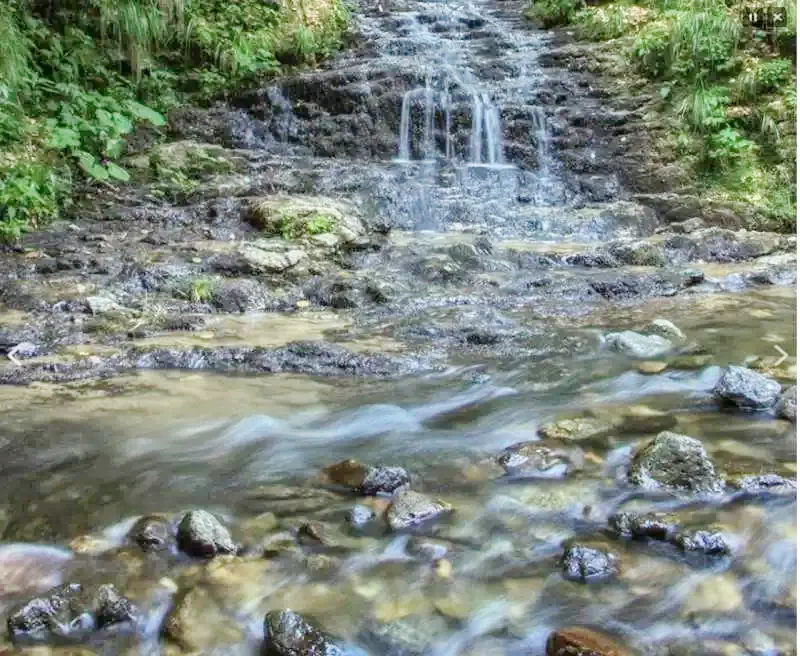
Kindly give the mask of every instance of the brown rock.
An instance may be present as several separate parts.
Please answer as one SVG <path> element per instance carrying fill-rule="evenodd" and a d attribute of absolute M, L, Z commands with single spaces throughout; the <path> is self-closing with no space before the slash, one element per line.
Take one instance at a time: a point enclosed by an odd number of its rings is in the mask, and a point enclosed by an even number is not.
<path fill-rule="evenodd" d="M 367 473 L 367 468 L 355 459 L 347 459 L 325 468 L 324 472 L 332 483 L 355 489 L 359 488 Z"/>
<path fill-rule="evenodd" d="M 547 643 L 547 656 L 632 656 L 632 652 L 614 638 L 606 634 L 584 627 L 574 626 L 576 627 L 567 627 L 554 631 L 549 637 Z"/>

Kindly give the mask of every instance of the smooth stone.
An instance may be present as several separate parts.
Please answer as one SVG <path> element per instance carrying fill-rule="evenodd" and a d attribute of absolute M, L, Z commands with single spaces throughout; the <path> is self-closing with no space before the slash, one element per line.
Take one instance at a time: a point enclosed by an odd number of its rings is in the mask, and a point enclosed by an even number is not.
<path fill-rule="evenodd" d="M 314 626 L 303 616 L 289 609 L 271 611 L 266 614 L 264 622 L 264 656 L 343 656 L 344 652 L 325 634 Z"/>
<path fill-rule="evenodd" d="M 367 468 L 361 463 L 354 459 L 347 459 L 327 467 L 322 471 L 332 483 L 346 487 L 354 490 L 359 489 L 367 473 Z"/>
<path fill-rule="evenodd" d="M 659 335 L 671 341 L 683 342 L 686 338 L 685 334 L 673 323 L 667 319 L 657 318 L 650 323 L 647 328 L 648 333 Z"/>
<path fill-rule="evenodd" d="M 667 489 L 700 493 L 720 493 L 723 488 L 723 483 L 717 472 L 716 467 L 700 441 L 685 435 L 665 431 L 636 451 L 631 464 L 628 476 L 629 482 L 646 489 Z"/>
<path fill-rule="evenodd" d="M 637 370 L 641 373 L 649 375 L 660 373 L 667 369 L 668 365 L 666 362 L 660 361 L 647 360 L 637 364 Z"/>
<path fill-rule="evenodd" d="M 655 359 L 674 349 L 672 342 L 659 335 L 646 335 L 628 330 L 622 332 L 610 333 L 605 336 L 606 345 L 612 350 L 638 359 L 648 360 Z"/>
<path fill-rule="evenodd" d="M 546 656 L 632 656 L 632 652 L 616 639 L 611 636 L 590 628 L 578 626 L 572 626 L 559 629 L 551 633 L 547 641 Z"/>
<path fill-rule="evenodd" d="M 228 531 L 215 516 L 204 510 L 195 510 L 186 514 L 179 524 L 177 538 L 179 548 L 188 555 L 205 558 L 212 558 L 220 554 L 232 554 L 236 552 L 237 548 Z"/>
<path fill-rule="evenodd" d="M 564 577 L 569 580 L 585 583 L 606 580 L 615 576 L 619 571 L 617 558 L 614 554 L 583 545 L 573 544 L 566 548 L 561 560 Z"/>
<path fill-rule="evenodd" d="M 240 641 L 244 633 L 221 608 L 211 591 L 203 587 L 195 586 L 185 592 L 177 601 L 165 620 L 162 631 L 166 637 L 188 652 L 202 652 L 209 649 L 220 648 Z"/>
<path fill-rule="evenodd" d="M 394 530 L 400 530 L 407 529 L 437 518 L 450 511 L 450 506 L 423 494 L 409 490 L 402 490 L 394 497 L 387 513 L 387 517 L 390 527 Z"/>
<path fill-rule="evenodd" d="M 517 443 L 506 448 L 504 452 L 498 459 L 498 464 L 503 467 L 507 474 L 548 478 L 560 478 L 582 468 L 584 462 L 583 451 L 578 447 L 566 445 L 554 440 L 542 440 Z"/>
<path fill-rule="evenodd" d="M 621 425 L 621 421 L 610 419 L 586 416 L 584 417 L 566 418 L 540 426 L 537 431 L 538 435 L 545 439 L 578 441 L 604 438 L 614 434 Z"/>
<path fill-rule="evenodd" d="M 764 375 L 750 369 L 734 365 L 727 367 L 714 389 L 714 394 L 724 403 L 732 404 L 744 409 L 763 410 L 771 408 L 779 401 L 781 393 L 781 387 L 778 382 Z"/>

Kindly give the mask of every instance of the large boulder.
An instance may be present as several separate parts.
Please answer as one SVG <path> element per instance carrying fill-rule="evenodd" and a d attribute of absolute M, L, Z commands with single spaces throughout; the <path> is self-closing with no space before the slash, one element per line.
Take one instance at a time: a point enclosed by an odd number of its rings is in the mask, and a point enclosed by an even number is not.
<path fill-rule="evenodd" d="M 700 441 L 691 437 L 671 432 L 665 431 L 636 451 L 628 475 L 629 481 L 635 485 L 648 489 L 665 489 L 698 493 L 720 493 L 723 488 L 723 483 L 714 464 Z"/>
<path fill-rule="evenodd" d="M 68 583 L 57 587 L 11 610 L 7 622 L 9 636 L 13 642 L 19 644 L 68 640 L 84 640 L 92 633 L 112 625 L 128 622 L 135 622 L 138 616 L 138 610 L 132 602 L 120 594 L 113 585 L 107 584 L 89 588 L 77 583 Z"/>
<path fill-rule="evenodd" d="M 271 611 L 266 614 L 264 622 L 264 656 L 341 656 L 344 652 L 325 634 L 314 626 L 303 616 L 289 609 Z"/>
<path fill-rule="evenodd" d="M 734 365 L 727 367 L 714 389 L 714 393 L 723 403 L 732 404 L 744 409 L 763 410 L 771 408 L 778 403 L 781 393 L 781 387 L 779 383 L 771 378 L 750 369 Z"/>
<path fill-rule="evenodd" d="M 356 209 L 348 203 L 324 197 L 308 196 L 258 198 L 251 200 L 247 213 L 247 219 L 255 227 L 270 235 L 278 235 L 286 239 L 297 239 L 306 238 L 322 246 L 355 245 L 366 243 L 366 231 Z M 323 235 L 329 235 L 336 239 L 314 239 Z"/>
<path fill-rule="evenodd" d="M 177 538 L 179 548 L 184 552 L 192 556 L 206 558 L 212 558 L 221 554 L 236 554 L 237 548 L 229 532 L 214 515 L 204 510 L 196 510 L 186 514 L 179 524 Z"/>

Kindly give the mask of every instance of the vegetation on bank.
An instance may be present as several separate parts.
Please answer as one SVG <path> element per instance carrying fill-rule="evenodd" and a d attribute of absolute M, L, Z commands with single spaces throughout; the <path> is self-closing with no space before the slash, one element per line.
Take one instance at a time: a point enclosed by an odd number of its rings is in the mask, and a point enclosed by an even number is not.
<path fill-rule="evenodd" d="M 127 138 L 140 122 L 163 127 L 168 109 L 186 103 L 204 103 L 272 76 L 283 66 L 311 65 L 338 49 L 350 16 L 341 0 L 109 0 L 4 0 L 0 5 L 0 146 L 0 240 L 15 241 L 26 229 L 38 227 L 55 218 L 71 198 L 75 182 L 106 185 L 128 181 L 130 174 L 123 164 Z"/>
<path fill-rule="evenodd" d="M 756 227 L 789 231 L 795 230 L 796 200 L 796 9 L 794 0 L 781 0 L 780 6 L 754 11 L 752 3 L 739 0 L 616 0 L 600 5 L 587 6 L 584 0 L 533 0 L 527 12 L 530 19 L 546 27 L 571 24 L 583 38 L 610 42 L 623 53 L 629 73 L 641 75 L 653 81 L 653 91 L 663 99 L 665 123 L 670 126 L 670 150 L 685 164 L 695 170 L 704 192 L 721 200 L 748 203 L 762 219 Z"/>

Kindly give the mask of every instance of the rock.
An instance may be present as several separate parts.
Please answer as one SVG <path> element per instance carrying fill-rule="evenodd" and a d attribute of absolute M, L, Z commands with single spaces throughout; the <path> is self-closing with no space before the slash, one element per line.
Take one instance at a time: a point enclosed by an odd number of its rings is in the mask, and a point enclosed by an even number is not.
<path fill-rule="evenodd" d="M 73 558 L 73 554 L 66 549 L 27 543 L 5 543 L 0 546 L 0 595 L 7 597 L 23 594 L 37 594 L 53 588 L 62 582 L 62 574 Z"/>
<path fill-rule="evenodd" d="M 349 459 L 327 467 L 324 472 L 332 483 L 338 484 L 360 492 L 365 495 L 372 496 L 383 494 L 391 495 L 400 489 L 410 484 L 410 476 L 405 468 L 393 466 L 383 466 L 367 467 L 355 460 Z"/>
<path fill-rule="evenodd" d="M 381 494 L 392 494 L 401 489 L 410 485 L 410 477 L 407 471 L 403 467 L 384 466 L 370 467 L 360 485 L 360 490 L 362 494 L 370 496 Z"/>
<path fill-rule="evenodd" d="M 315 627 L 303 616 L 289 609 L 269 611 L 265 616 L 264 625 L 264 656 L 341 656 L 343 652 L 329 637 Z"/>
<path fill-rule="evenodd" d="M 192 556 L 206 558 L 212 558 L 220 554 L 233 554 L 238 550 L 227 529 L 209 512 L 202 510 L 188 512 L 179 523 L 177 538 L 179 549 Z"/>
<path fill-rule="evenodd" d="M 93 632 L 115 624 L 135 621 L 138 616 L 138 611 L 133 603 L 122 595 L 110 584 L 101 585 L 96 588 L 88 589 L 78 583 L 68 583 L 52 589 L 41 596 L 11 610 L 7 621 L 10 639 L 15 643 L 43 642 L 65 638 L 83 640 Z"/>
<path fill-rule="evenodd" d="M 514 475 L 535 476 L 547 478 L 560 478 L 583 467 L 583 452 L 580 448 L 567 446 L 555 440 L 542 440 L 517 443 L 506 448 L 503 454 L 498 458 L 498 462 L 503 468 L 507 474 Z"/>
<path fill-rule="evenodd" d="M 662 247 L 658 244 L 644 240 L 632 242 L 615 242 L 607 246 L 610 255 L 618 261 L 624 264 L 639 266 L 650 266 L 661 267 L 666 264 L 666 259 Z"/>
<path fill-rule="evenodd" d="M 608 635 L 589 628 L 576 626 L 562 628 L 555 631 L 547 638 L 546 656 L 632 656 L 632 652 L 614 638 Z"/>
<path fill-rule="evenodd" d="M 184 650 L 190 652 L 202 652 L 206 650 L 228 646 L 242 639 L 242 631 L 222 609 L 212 593 L 206 587 L 194 586 L 179 597 L 174 606 L 166 618 L 162 630 L 165 636 Z"/>
<path fill-rule="evenodd" d="M 685 435 L 664 431 L 651 441 L 636 451 L 632 461 L 628 477 L 631 483 L 647 489 L 658 489 L 662 488 L 699 493 L 720 493 L 723 488 L 722 481 L 718 475 L 714 464 L 700 441 Z"/>
<path fill-rule="evenodd" d="M 86 305 L 89 311 L 94 315 L 101 315 L 119 311 L 123 308 L 116 301 L 116 300 L 108 296 L 92 296 L 86 298 Z"/>
<path fill-rule="evenodd" d="M 407 529 L 437 518 L 451 510 L 449 506 L 420 493 L 409 490 L 401 490 L 393 499 L 387 513 L 387 517 L 390 527 L 394 530 L 400 530 Z"/>
<path fill-rule="evenodd" d="M 736 232 L 721 228 L 712 227 L 694 231 L 689 234 L 679 234 L 668 238 L 664 243 L 669 260 L 675 262 L 705 261 L 710 262 L 732 262 L 756 258 L 790 247 L 790 240 L 784 235 L 772 233 L 747 231 L 743 230 Z"/>
<path fill-rule="evenodd" d="M 614 434 L 619 427 L 621 422 L 611 419 L 592 417 L 577 417 L 564 419 L 543 425 L 538 428 L 537 434 L 543 438 L 547 439 L 579 441 L 604 438 Z"/>
<path fill-rule="evenodd" d="M 730 552 L 730 548 L 723 534 L 719 532 L 702 530 L 683 532 L 675 538 L 675 544 L 685 552 L 706 555 L 722 555 Z"/>
<path fill-rule="evenodd" d="M 351 527 L 360 530 L 375 520 L 376 516 L 375 512 L 371 508 L 359 504 L 350 509 L 347 514 L 347 520 Z"/>
<path fill-rule="evenodd" d="M 144 551 L 161 551 L 169 549 L 175 542 L 171 524 L 167 518 L 159 516 L 144 516 L 137 521 L 128 533 L 128 538 L 134 542 Z"/>
<path fill-rule="evenodd" d="M 628 434 L 638 434 L 657 433 L 664 430 L 669 430 L 677 424 L 677 419 L 673 414 L 652 408 L 646 405 L 637 404 L 628 407 L 623 410 L 621 414 L 621 432 Z"/>
<path fill-rule="evenodd" d="M 644 335 L 630 330 L 617 333 L 610 333 L 605 336 L 605 342 L 610 349 L 634 358 L 646 360 L 655 359 L 667 353 L 673 349 L 673 343 L 659 335 Z"/>
<path fill-rule="evenodd" d="M 695 218 L 690 218 L 683 221 L 672 223 L 669 227 L 671 231 L 680 234 L 687 234 L 706 228 L 706 222 L 700 217 L 693 217 Z"/>
<path fill-rule="evenodd" d="M 252 245 L 244 245 L 239 248 L 238 256 L 242 263 L 242 268 L 246 271 L 253 274 L 272 273 L 282 273 L 300 263 L 306 256 L 305 251 L 295 249 L 282 252 L 276 251 L 267 251 Z"/>
<path fill-rule="evenodd" d="M 687 340 L 685 334 L 669 320 L 661 318 L 657 318 L 650 323 L 647 328 L 647 332 L 651 334 L 657 334 L 669 340 L 680 342 Z"/>
<path fill-rule="evenodd" d="M 449 547 L 447 543 L 426 538 L 412 537 L 406 545 L 406 550 L 409 555 L 420 560 L 430 562 L 435 562 L 444 558 L 449 553 Z"/>
<path fill-rule="evenodd" d="M 776 407 L 776 414 L 780 417 L 788 420 L 792 422 L 796 422 L 796 415 L 797 395 L 796 386 L 793 385 L 783 392 Z"/>
<path fill-rule="evenodd" d="M 749 495 L 760 496 L 795 496 L 797 484 L 795 480 L 783 477 L 776 474 L 764 474 L 762 475 L 748 475 L 737 477 L 728 482 L 732 485 L 731 486 Z"/>
<path fill-rule="evenodd" d="M 742 609 L 743 603 L 743 596 L 736 578 L 729 573 L 700 578 L 688 596 L 683 611 L 688 615 L 699 613 L 713 613 L 717 616 L 731 615 Z"/>
<path fill-rule="evenodd" d="M 566 579 L 585 583 L 609 579 L 615 576 L 618 572 L 617 558 L 614 554 L 578 544 L 573 544 L 566 549 L 562 557 L 561 562 L 563 573 Z"/>
<path fill-rule="evenodd" d="M 663 372 L 668 366 L 666 362 L 653 360 L 646 360 L 637 364 L 637 370 L 641 373 L 651 375 Z"/>
<path fill-rule="evenodd" d="M 366 230 L 354 206 L 341 201 L 323 197 L 306 196 L 294 197 L 265 197 L 251 201 L 247 215 L 248 221 L 255 227 L 270 235 L 279 235 L 285 239 L 311 238 L 326 235 L 335 237 L 336 241 L 315 240 L 323 245 L 335 246 L 339 243 L 353 245 L 366 243 Z"/>
<path fill-rule="evenodd" d="M 744 409 L 763 410 L 773 407 L 779 400 L 782 388 L 778 382 L 762 374 L 744 367 L 731 365 L 727 367 L 725 371 L 713 390 L 715 395 L 724 403 L 732 404 Z"/>
<path fill-rule="evenodd" d="M 639 514 L 632 512 L 620 512 L 609 518 L 609 523 L 612 529 L 620 536 L 638 539 L 651 539 L 659 541 L 671 541 L 678 533 L 680 526 L 674 517 L 661 513 L 649 513 Z"/>

